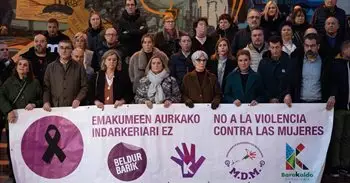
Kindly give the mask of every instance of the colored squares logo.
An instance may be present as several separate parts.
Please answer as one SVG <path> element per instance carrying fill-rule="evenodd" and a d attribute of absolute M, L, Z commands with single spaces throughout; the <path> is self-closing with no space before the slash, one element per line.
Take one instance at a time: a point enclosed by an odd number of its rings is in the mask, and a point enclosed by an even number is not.
<path fill-rule="evenodd" d="M 286 170 L 294 170 L 298 167 L 303 170 L 309 170 L 307 166 L 299 159 L 298 160 L 298 156 L 305 148 L 305 146 L 304 145 L 300 143 L 295 149 L 291 146 L 288 144 L 286 144 Z"/>

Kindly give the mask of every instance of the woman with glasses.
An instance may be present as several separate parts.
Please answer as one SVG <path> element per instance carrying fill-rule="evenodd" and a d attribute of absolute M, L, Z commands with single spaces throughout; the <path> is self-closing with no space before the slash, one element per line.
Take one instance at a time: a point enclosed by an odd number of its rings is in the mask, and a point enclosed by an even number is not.
<path fill-rule="evenodd" d="M 258 104 L 258 102 L 265 102 L 265 95 L 262 81 L 260 76 L 250 68 L 251 61 L 251 57 L 249 51 L 245 50 L 240 50 L 237 54 L 238 67 L 227 76 L 226 80 L 226 84 L 224 92 L 224 99 L 223 99 L 225 103 L 233 103 L 237 106 L 239 106 L 243 103 L 250 103 L 251 106 L 254 106 Z"/>
<path fill-rule="evenodd" d="M 217 77 L 213 74 L 206 70 L 206 64 L 208 60 L 207 54 L 203 51 L 200 50 L 193 53 L 191 57 L 195 70 L 186 74 L 183 79 L 183 82 L 181 87 L 182 93 L 182 99 L 189 108 L 193 108 L 195 103 L 211 103 L 211 108 L 214 109 L 218 108 L 221 100 L 222 93 L 217 80 Z"/>
<path fill-rule="evenodd" d="M 112 49 L 105 52 L 103 56 L 102 55 L 101 70 L 98 72 L 96 80 L 95 99 L 94 104 L 99 108 L 104 109 L 104 105 L 108 104 L 112 105 L 116 108 L 124 104 L 131 102 L 133 94 L 132 93 L 132 88 L 131 83 L 127 75 L 123 72 L 117 70 L 118 65 L 121 65 L 121 59 L 117 51 Z"/>
<path fill-rule="evenodd" d="M 163 30 L 155 34 L 154 41 L 155 39 L 155 47 L 156 47 L 163 51 L 169 58 L 174 54 L 178 52 L 180 48 L 179 43 L 180 37 L 185 34 L 185 33 L 177 29 L 175 25 L 175 18 L 171 13 L 167 14 L 163 17 Z"/>
<path fill-rule="evenodd" d="M 142 104 L 146 104 L 149 109 L 153 108 L 153 103 L 158 104 L 164 104 L 164 107 L 169 107 L 173 103 L 179 103 L 181 100 L 181 95 L 176 79 L 170 76 L 170 72 L 165 60 L 164 61 L 160 55 L 154 55 L 150 60 L 146 68 L 146 76 L 141 79 L 138 87 L 136 91 L 135 99 L 135 103 Z"/>

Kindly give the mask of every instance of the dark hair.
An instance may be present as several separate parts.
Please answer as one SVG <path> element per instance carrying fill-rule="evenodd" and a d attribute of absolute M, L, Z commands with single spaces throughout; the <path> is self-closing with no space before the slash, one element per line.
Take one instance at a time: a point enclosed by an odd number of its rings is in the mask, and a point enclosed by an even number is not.
<path fill-rule="evenodd" d="M 248 57 L 251 61 L 251 56 L 249 51 L 247 50 L 242 49 L 238 51 L 237 54 L 237 60 L 238 62 L 238 57 L 242 55 L 244 55 L 248 56 Z"/>
<path fill-rule="evenodd" d="M 306 12 L 302 7 L 301 9 L 293 10 L 291 16 L 291 21 L 294 25 L 295 23 L 295 19 L 298 14 L 301 13 L 303 14 L 305 18 L 305 22 L 303 23 L 307 23 L 306 17 L 307 18 Z"/>
<path fill-rule="evenodd" d="M 34 79 L 34 76 L 33 69 L 31 61 L 23 57 L 19 57 L 21 58 L 15 63 L 15 67 L 13 71 L 14 76 L 18 76 L 17 69 L 18 63 L 22 60 L 24 60 L 28 62 L 28 64 L 29 70 L 27 75 L 27 79 L 30 81 Z"/>
<path fill-rule="evenodd" d="M 285 26 L 289 26 L 292 30 L 293 31 L 292 27 L 292 23 L 289 21 L 285 21 L 280 25 L 279 30 L 280 34 L 282 32 L 282 28 Z"/>
<path fill-rule="evenodd" d="M 228 14 L 223 14 L 219 16 L 219 22 L 222 20 L 227 20 L 231 25 L 233 22 L 233 21 L 230 15 Z"/>
<path fill-rule="evenodd" d="M 208 27 L 208 19 L 205 17 L 201 17 L 199 18 L 195 21 L 193 23 L 193 30 L 195 34 L 197 32 L 195 30 L 198 25 L 198 24 L 200 21 L 204 21 Z"/>
<path fill-rule="evenodd" d="M 150 33 L 147 33 L 143 35 L 141 39 L 141 45 L 143 43 L 145 38 L 150 38 L 153 44 L 155 43 L 154 40 L 154 35 Z"/>
<path fill-rule="evenodd" d="M 319 44 L 320 44 L 320 40 L 318 35 L 314 33 L 310 33 L 304 36 L 304 43 L 306 39 L 307 41 L 307 39 L 310 40 L 316 40 L 316 43 Z"/>
<path fill-rule="evenodd" d="M 103 30 L 103 26 L 102 19 L 100 13 L 94 10 L 91 10 L 89 16 L 88 25 L 90 29 L 92 29 L 92 25 L 90 21 L 91 17 L 94 15 L 98 15 L 100 19 L 100 25 L 99 25 L 101 30 L 102 28 Z"/>
<path fill-rule="evenodd" d="M 60 41 L 59 40 L 59 44 L 64 43 L 70 44 L 73 50 L 73 44 L 71 40 L 65 39 Z"/>
<path fill-rule="evenodd" d="M 254 28 L 250 31 L 253 32 L 255 30 L 260 30 L 264 32 L 264 29 L 261 27 L 259 26 Z"/>
<path fill-rule="evenodd" d="M 341 54 L 342 56 L 342 52 L 347 49 L 350 48 L 350 40 L 346 40 L 342 43 L 341 48 Z"/>
<path fill-rule="evenodd" d="M 232 54 L 232 50 L 230 45 L 230 41 L 227 38 L 223 37 L 219 39 L 216 43 L 215 49 L 215 53 L 211 56 L 211 60 L 218 60 L 219 58 L 218 51 L 218 47 L 221 42 L 224 41 L 226 42 L 228 47 L 227 58 L 233 60 L 234 58 Z"/>
<path fill-rule="evenodd" d="M 56 27 L 59 27 L 59 21 L 58 23 L 57 19 L 53 18 L 50 18 L 48 21 L 48 23 L 54 23 L 58 26 Z"/>
<path fill-rule="evenodd" d="M 268 40 L 269 45 L 271 43 L 275 43 L 273 44 L 280 43 L 282 46 L 283 44 L 283 42 L 281 37 L 279 36 L 273 35 L 275 36 L 271 36 Z"/>
<path fill-rule="evenodd" d="M 137 2 L 138 1 L 134 0 L 135 6 L 137 6 Z M 124 5 L 126 5 L 126 1 L 128 0 L 125 0 L 124 3 Z"/>
<path fill-rule="evenodd" d="M 191 36 L 189 34 L 185 33 L 183 33 L 183 34 L 179 36 L 180 40 L 181 40 L 182 37 L 189 37 L 191 40 Z"/>

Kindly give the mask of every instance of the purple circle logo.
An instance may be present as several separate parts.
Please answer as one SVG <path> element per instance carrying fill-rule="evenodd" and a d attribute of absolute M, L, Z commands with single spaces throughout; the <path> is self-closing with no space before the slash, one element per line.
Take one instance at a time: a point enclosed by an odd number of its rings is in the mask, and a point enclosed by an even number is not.
<path fill-rule="evenodd" d="M 147 164 L 147 158 L 144 149 L 129 144 L 123 143 L 119 143 L 113 147 L 109 154 L 107 163 L 111 173 L 118 179 L 122 181 L 132 181 L 137 179 L 142 176 L 146 168 Z"/>
<path fill-rule="evenodd" d="M 83 154 L 83 141 L 82 136 L 79 130 L 72 122 L 65 118 L 57 116 L 48 116 L 39 119 L 32 123 L 27 130 L 26 130 L 22 139 L 21 150 L 23 158 L 27 166 L 35 173 L 40 176 L 50 179 L 58 179 L 66 176 L 73 172 L 76 169 L 80 162 Z"/>

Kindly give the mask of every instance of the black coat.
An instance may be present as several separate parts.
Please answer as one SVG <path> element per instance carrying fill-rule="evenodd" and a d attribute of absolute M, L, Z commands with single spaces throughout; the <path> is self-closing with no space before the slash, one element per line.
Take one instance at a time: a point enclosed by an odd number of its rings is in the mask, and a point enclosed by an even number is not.
<path fill-rule="evenodd" d="M 15 69 L 15 64 L 13 60 L 9 59 L 3 59 L 5 60 L 0 60 L 0 86 L 12 75 L 13 71 L 14 67 Z M 8 64 L 5 63 L 8 62 Z"/>
<path fill-rule="evenodd" d="M 170 56 L 176 53 L 180 50 L 179 42 L 182 35 L 185 35 L 185 33 L 181 31 L 176 30 L 176 32 L 177 36 L 173 39 L 166 39 L 165 36 L 166 33 L 163 31 L 161 31 L 155 34 L 154 38 L 155 46 L 156 47 L 162 51 L 170 58 Z"/>
<path fill-rule="evenodd" d="M 113 101 L 124 99 L 126 103 L 130 103 L 131 102 L 133 98 L 132 85 L 129 78 L 125 73 L 116 71 L 114 75 L 113 84 Z M 104 97 L 105 81 L 106 83 L 105 71 L 99 71 L 97 74 L 96 84 L 95 95 L 95 99 L 96 99 L 103 103 L 105 98 Z"/>
<path fill-rule="evenodd" d="M 327 9 L 323 3 L 321 6 L 316 9 L 313 15 L 312 20 L 312 25 L 314 26 L 318 33 L 324 35 L 325 33 L 324 25 L 327 18 L 332 16 L 337 18 L 339 22 L 339 33 L 343 36 L 345 35 L 347 31 L 347 27 L 346 14 L 344 10 L 339 8 L 336 5 L 334 11 L 331 11 L 328 7 Z"/>
<path fill-rule="evenodd" d="M 320 46 L 319 53 L 322 59 L 324 59 L 328 62 L 329 62 L 333 61 L 336 56 L 340 53 L 341 49 L 342 48 L 340 48 L 343 41 L 343 37 L 339 34 L 337 34 L 337 36 L 335 38 L 335 42 L 334 47 L 331 46 L 328 41 L 328 36 L 326 35 L 322 36 Z"/>
<path fill-rule="evenodd" d="M 293 35 L 293 39 L 292 37 L 293 42 L 296 46 L 297 48 L 301 47 L 303 48 L 304 39 L 303 39 L 305 31 L 311 26 L 305 21 L 305 23 L 301 25 L 292 24 L 294 25 L 292 25 Z"/>
<path fill-rule="evenodd" d="M 127 53 L 126 47 L 120 44 L 116 44 L 116 45 L 112 47 L 108 47 L 108 46 L 105 40 L 98 45 L 98 46 L 95 52 L 94 53 L 91 66 L 95 71 L 96 72 L 100 70 L 102 59 L 103 54 L 109 50 L 111 49 L 115 49 L 118 53 L 121 58 L 122 64 L 122 69 L 123 71 L 127 71 L 128 70 L 128 66 L 125 61 L 126 51 Z"/>
<path fill-rule="evenodd" d="M 47 48 L 45 57 L 38 57 L 35 53 L 35 51 L 34 47 L 32 47 L 26 52 L 21 55 L 22 57 L 27 59 L 31 61 L 33 69 L 33 73 L 36 79 L 38 79 L 41 85 L 42 86 L 43 86 L 43 82 L 46 69 L 49 63 L 50 63 L 56 60 L 57 58 L 56 54 L 51 53 L 49 49 L 50 48 Z"/>
<path fill-rule="evenodd" d="M 349 72 L 348 68 L 350 67 L 350 61 L 340 57 L 337 57 L 332 64 L 331 73 L 331 89 L 330 94 L 331 96 L 335 96 L 336 101 L 335 105 L 335 109 L 343 109 L 348 110 L 350 109 L 349 102 L 349 83 L 350 85 L 349 76 Z"/>
<path fill-rule="evenodd" d="M 285 17 L 282 17 L 280 14 L 276 20 L 274 20 L 270 17 L 268 17 L 268 20 L 265 20 L 264 15 L 261 17 L 261 22 L 260 26 L 264 29 L 265 37 L 263 38 L 267 41 L 271 36 L 276 36 L 280 35 L 280 29 L 279 31 L 281 24 L 285 21 Z"/>
<path fill-rule="evenodd" d="M 181 86 L 183 79 L 184 76 L 189 72 L 193 71 L 194 69 L 194 67 L 191 58 L 191 54 L 186 58 L 180 50 L 179 52 L 175 54 L 170 57 L 169 66 L 171 76 L 175 78 L 179 86 Z"/>
<path fill-rule="evenodd" d="M 279 100 L 279 102 L 283 102 L 283 100 L 286 94 L 288 94 L 288 88 L 290 80 L 289 77 L 289 72 L 293 72 L 289 69 L 291 69 L 291 61 L 287 53 L 282 52 L 282 55 L 278 61 L 272 60 L 270 51 L 269 51 L 264 54 L 264 55 L 263 59 L 259 62 L 258 72 L 261 76 L 264 87 L 265 92 L 268 100 L 275 98 Z"/>
<path fill-rule="evenodd" d="M 234 37 L 234 38 L 231 44 L 232 48 L 232 53 L 235 54 L 239 51 L 238 50 L 245 48 L 251 41 L 251 32 L 249 26 L 247 26 L 247 28 L 239 30 Z"/>
<path fill-rule="evenodd" d="M 301 93 L 302 77 L 302 73 L 304 58 L 304 53 L 300 51 L 297 56 L 293 56 L 293 54 L 298 53 L 293 51 L 292 56 L 292 64 L 291 71 L 293 71 L 290 76 L 292 78 L 289 85 L 288 89 L 288 93 L 290 93 L 294 102 L 300 102 Z M 329 94 L 329 77 L 331 66 L 331 62 L 327 62 L 324 60 L 322 60 L 321 75 L 321 87 L 322 101 L 325 102 L 328 100 Z"/>
<path fill-rule="evenodd" d="M 96 51 L 96 50 L 98 46 L 103 40 L 103 35 L 102 35 L 104 31 L 103 31 L 102 27 L 101 29 L 94 30 L 96 29 L 90 28 L 86 31 L 87 33 L 87 37 L 88 45 L 87 49 L 91 50 L 92 51 Z"/>
<path fill-rule="evenodd" d="M 217 26 L 216 30 L 211 36 L 215 38 L 216 42 L 221 38 L 226 38 L 231 42 L 234 38 L 235 35 L 238 31 L 238 26 L 235 24 L 231 24 L 231 25 L 227 30 L 223 30 L 218 27 L 220 26 Z"/>
<path fill-rule="evenodd" d="M 237 66 L 237 62 L 238 61 L 229 59 L 226 61 L 226 65 L 225 67 L 223 79 L 221 89 L 223 93 L 224 91 L 225 86 L 226 82 L 226 79 L 227 75 L 233 71 Z M 210 60 L 207 64 L 207 68 L 209 71 L 210 72 L 216 75 L 217 78 L 218 76 L 218 60 Z"/>
<path fill-rule="evenodd" d="M 47 48 L 49 48 L 51 53 L 57 54 L 55 55 L 58 56 L 58 45 L 60 41 L 65 40 L 70 40 L 70 38 L 64 34 L 62 32 L 58 31 L 58 35 L 54 37 L 50 37 L 47 31 L 44 34 L 44 35 L 47 39 Z"/>
<path fill-rule="evenodd" d="M 194 37 L 192 37 L 192 47 L 191 47 L 193 52 L 198 51 L 196 50 L 201 50 L 205 52 L 208 56 L 209 57 L 213 54 L 215 53 L 215 47 L 216 43 L 214 38 L 209 36 L 207 36 L 207 38 L 204 44 L 203 45 Z"/>
<path fill-rule="evenodd" d="M 135 15 L 129 15 L 126 10 L 124 10 L 118 24 L 118 34 L 119 38 L 118 38 L 121 43 L 121 44 L 125 45 L 127 52 L 126 56 L 132 56 L 133 54 L 141 49 L 141 40 L 142 36 L 148 32 L 148 29 L 146 21 L 144 17 L 140 16 L 140 12 L 137 8 Z"/>

